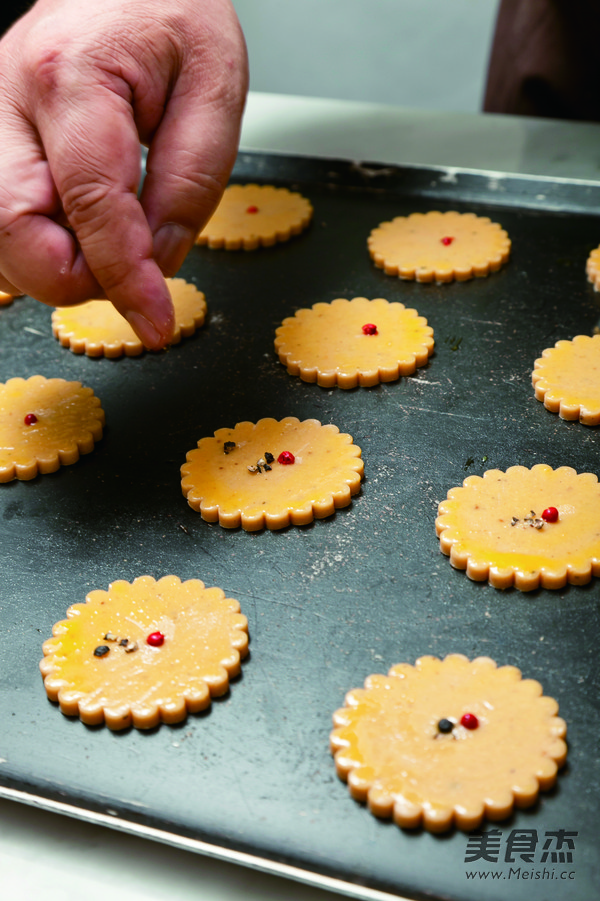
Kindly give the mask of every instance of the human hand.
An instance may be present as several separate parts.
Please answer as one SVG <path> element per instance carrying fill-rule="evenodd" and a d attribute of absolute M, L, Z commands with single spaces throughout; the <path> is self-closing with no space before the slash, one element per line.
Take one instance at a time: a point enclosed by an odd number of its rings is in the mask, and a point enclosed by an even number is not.
<path fill-rule="evenodd" d="M 93 297 L 107 297 L 128 320 L 148 349 L 168 344 L 174 326 L 172 305 L 163 277 L 175 274 L 219 200 L 234 162 L 247 86 L 247 66 L 244 40 L 230 0 L 41 0 L 6 33 L 0 47 L 0 291 L 28 294 L 51 306 L 73 305 Z M 145 179 L 139 201 L 140 141 L 149 147 Z"/>

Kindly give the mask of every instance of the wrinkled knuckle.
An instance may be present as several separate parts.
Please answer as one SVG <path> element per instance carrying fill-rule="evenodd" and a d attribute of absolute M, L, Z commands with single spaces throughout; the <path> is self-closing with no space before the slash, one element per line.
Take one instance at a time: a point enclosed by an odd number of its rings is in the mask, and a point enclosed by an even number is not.
<path fill-rule="evenodd" d="M 61 187 L 61 198 L 64 210 L 70 224 L 80 232 L 93 224 L 95 230 L 102 226 L 105 214 L 110 208 L 110 199 L 111 189 L 109 185 L 89 180 L 82 180 L 77 171 L 75 177 L 67 180 Z"/>
<path fill-rule="evenodd" d="M 15 208 L 14 198 L 6 188 L 5 186 L 0 186 L 0 239 L 11 237 L 11 228 L 18 218 L 18 213 Z"/>
<path fill-rule="evenodd" d="M 73 57 L 68 48 L 64 43 L 57 44 L 47 39 L 37 44 L 30 44 L 29 52 L 25 58 L 24 64 L 28 82 L 36 96 L 41 100 L 50 100 L 71 84 L 76 83 L 77 73 Z"/>
<path fill-rule="evenodd" d="M 173 177 L 179 182 L 173 186 L 182 194 L 189 191 L 191 197 L 197 197 L 200 204 L 205 207 L 208 204 L 216 206 L 220 200 L 226 184 L 226 178 L 224 182 L 216 176 L 196 169 L 188 171 L 184 174 L 174 174 Z"/>
<path fill-rule="evenodd" d="M 186 199 L 184 207 L 179 209 L 177 218 L 182 224 L 194 231 L 199 231 L 217 206 L 222 197 L 226 182 L 210 174 L 193 169 L 188 166 L 185 170 L 173 171 L 163 178 L 163 189 L 167 195 Z"/>
<path fill-rule="evenodd" d="M 106 293 L 110 293 L 123 284 L 128 274 L 128 267 L 125 262 L 116 255 L 113 260 L 108 260 L 104 259 L 101 267 L 96 267 L 94 274 L 102 286 Z"/>
<path fill-rule="evenodd" d="M 40 47 L 38 51 L 30 61 L 29 66 L 31 74 L 41 93 L 46 93 L 56 89 L 60 83 L 61 77 L 61 73 L 64 63 L 64 56 L 60 48 L 50 47 Z"/>

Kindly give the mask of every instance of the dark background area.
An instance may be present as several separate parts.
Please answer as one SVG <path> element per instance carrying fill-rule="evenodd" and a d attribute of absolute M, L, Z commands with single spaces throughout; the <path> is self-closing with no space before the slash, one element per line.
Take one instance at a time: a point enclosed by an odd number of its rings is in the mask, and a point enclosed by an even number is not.
<path fill-rule="evenodd" d="M 0 35 L 4 34 L 17 19 L 28 11 L 33 5 L 34 0 L 3 0 L 0 10 Z"/>

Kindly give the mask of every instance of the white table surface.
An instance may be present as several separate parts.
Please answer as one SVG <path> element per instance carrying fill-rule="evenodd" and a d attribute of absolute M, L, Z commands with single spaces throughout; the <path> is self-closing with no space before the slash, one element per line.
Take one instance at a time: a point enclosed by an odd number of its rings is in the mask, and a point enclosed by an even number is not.
<path fill-rule="evenodd" d="M 468 168 L 600 181 L 600 125 L 558 122 L 491 115 L 438 113 L 343 101 L 268 94 L 250 94 L 240 144 L 245 149 L 370 161 Z M 221 861 L 5 799 L 0 799 L 0 901 L 168 901 L 257 901 L 262 898 L 295 901 L 332 901 L 340 895 L 232 863 Z"/>

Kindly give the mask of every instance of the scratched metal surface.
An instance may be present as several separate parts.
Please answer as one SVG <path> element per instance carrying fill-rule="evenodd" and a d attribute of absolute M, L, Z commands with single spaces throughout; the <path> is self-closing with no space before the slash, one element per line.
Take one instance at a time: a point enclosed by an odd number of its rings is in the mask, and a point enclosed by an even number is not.
<path fill-rule="evenodd" d="M 285 245 L 247 255 L 194 249 L 181 272 L 206 292 L 211 316 L 203 330 L 167 353 L 114 361 L 74 356 L 51 338 L 50 310 L 26 297 L 1 310 L 0 379 L 41 374 L 82 380 L 100 396 L 108 417 L 105 437 L 92 454 L 50 476 L 1 486 L 0 790 L 17 789 L 40 798 L 66 801 L 75 812 L 111 812 L 123 821 L 165 829 L 173 843 L 186 836 L 355 884 L 409 897 L 466 901 L 564 898 L 564 883 L 540 879 L 469 880 L 465 874 L 466 836 L 408 833 L 371 816 L 336 778 L 327 747 L 331 713 L 367 675 L 428 653 L 488 654 L 501 663 L 515 664 L 557 698 L 569 726 L 569 763 L 554 789 L 535 806 L 499 826 L 504 843 L 513 829 L 577 831 L 568 898 L 586 901 L 598 895 L 598 651 L 599 585 L 526 595 L 471 582 L 441 555 L 433 527 L 437 503 L 470 472 L 541 462 L 599 472 L 597 430 L 559 420 L 534 399 L 529 376 L 535 356 L 561 338 L 592 331 L 600 315 L 599 300 L 583 276 L 587 253 L 600 242 L 600 186 L 430 170 L 361 167 L 339 162 L 243 154 L 235 177 L 297 186 L 314 202 L 314 223 L 306 233 Z M 251 654 L 229 696 L 179 726 L 114 734 L 67 719 L 46 699 L 38 669 L 42 641 L 68 606 L 115 579 L 146 574 L 197 577 L 239 599 L 249 619 Z M 361 493 L 348 508 L 306 528 L 248 534 L 206 524 L 186 504 L 179 489 L 179 466 L 200 437 L 241 420 L 283 415 L 318 418 L 352 434 L 363 452 L 366 474 Z M 399 300 L 426 316 L 435 331 L 436 353 L 414 376 L 369 390 L 324 390 L 289 376 L 273 354 L 273 329 L 301 305 L 359 295 Z M 364 242 L 371 227 L 394 215 L 436 208 L 472 209 L 501 222 L 514 240 L 511 262 L 491 278 L 444 286 L 411 284 L 387 277 L 370 263 Z M 509 864 L 477 863 L 472 868 L 497 869 L 508 879 Z"/>

